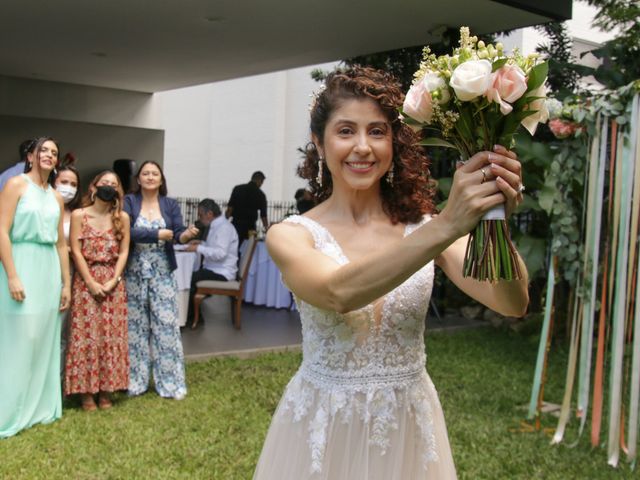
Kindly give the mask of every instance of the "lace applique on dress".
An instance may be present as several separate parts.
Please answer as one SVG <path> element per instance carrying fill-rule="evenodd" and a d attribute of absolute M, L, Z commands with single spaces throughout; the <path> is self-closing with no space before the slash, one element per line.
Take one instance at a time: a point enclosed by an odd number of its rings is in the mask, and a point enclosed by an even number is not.
<path fill-rule="evenodd" d="M 433 284 L 434 268 L 431 261 L 399 286 L 384 297 L 379 322 L 374 318 L 375 310 L 372 304 L 355 311 L 344 314 L 321 309 L 296 298 L 302 324 L 303 344 L 303 360 L 300 368 L 287 387 L 281 404 L 283 413 L 289 412 L 295 422 L 308 421 L 308 440 L 311 456 L 311 473 L 321 472 L 327 443 L 328 429 L 333 420 L 349 424 L 356 415 L 362 421 L 370 425 L 369 444 L 378 447 L 383 456 L 390 446 L 389 433 L 398 429 L 398 412 L 406 408 L 413 413 L 423 446 L 422 460 L 426 469 L 428 462 L 438 460 L 432 418 L 432 407 L 427 389 L 434 389 L 425 371 L 424 323 Z M 303 216 L 290 216 L 285 222 L 301 225 L 309 231 L 313 237 L 316 249 L 343 265 L 349 261 L 329 231 L 315 221 Z M 405 237 L 431 218 L 427 215 L 420 223 L 406 226 Z"/>

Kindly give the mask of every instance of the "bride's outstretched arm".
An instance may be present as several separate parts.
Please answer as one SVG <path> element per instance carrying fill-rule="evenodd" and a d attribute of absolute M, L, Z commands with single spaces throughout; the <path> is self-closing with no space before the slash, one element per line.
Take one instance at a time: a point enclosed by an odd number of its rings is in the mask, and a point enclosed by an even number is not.
<path fill-rule="evenodd" d="M 496 181 L 481 182 L 485 176 L 480 169 L 503 155 L 489 152 L 480 152 L 456 172 L 447 206 L 441 214 L 406 237 L 397 241 L 385 248 L 374 251 L 357 260 L 341 266 L 314 248 L 312 235 L 301 226 L 284 223 L 273 226 L 267 236 L 267 246 L 272 257 L 279 267 L 288 286 L 303 300 L 319 307 L 344 313 L 365 306 L 395 288 L 424 265 L 438 256 L 459 238 L 467 234 L 477 223 L 484 213 L 494 206 L 504 202 L 505 198 Z"/>

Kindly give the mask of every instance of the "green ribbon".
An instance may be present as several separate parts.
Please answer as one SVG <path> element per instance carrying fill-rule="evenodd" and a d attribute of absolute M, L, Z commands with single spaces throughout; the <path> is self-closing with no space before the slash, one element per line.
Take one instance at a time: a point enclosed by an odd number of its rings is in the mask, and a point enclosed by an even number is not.
<path fill-rule="evenodd" d="M 547 286 L 544 317 L 538 352 L 530 401 L 527 418 L 531 420 L 536 415 L 538 399 L 541 386 L 544 362 L 547 354 L 546 350 L 547 340 L 550 333 L 549 329 L 554 296 L 555 278 L 555 274 L 553 264 L 553 259 L 550 259 Z"/>

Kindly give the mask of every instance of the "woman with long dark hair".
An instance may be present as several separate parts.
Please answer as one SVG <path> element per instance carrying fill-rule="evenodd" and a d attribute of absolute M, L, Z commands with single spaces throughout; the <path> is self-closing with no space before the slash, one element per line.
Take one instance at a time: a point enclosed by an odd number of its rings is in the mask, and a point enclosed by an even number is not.
<path fill-rule="evenodd" d="M 261 480 L 324 479 L 328 480 L 453 479 L 456 475 L 443 415 L 436 391 L 425 369 L 424 325 L 436 264 L 466 293 L 503 315 L 522 316 L 528 303 L 527 280 L 487 284 L 461 276 L 467 234 L 490 207 L 503 202 L 510 214 L 523 198 L 518 192 L 520 166 L 515 154 L 497 146 L 492 152 L 480 152 L 456 172 L 446 208 L 435 217 L 427 160 L 417 144 L 418 137 L 397 115 L 404 98 L 397 82 L 388 74 L 374 69 L 358 67 L 330 74 L 311 111 L 311 141 L 299 172 L 307 181 L 319 204 L 301 216 L 293 216 L 269 229 L 266 243 L 286 282 L 295 295 L 303 330 L 303 362 L 287 388 L 273 419 L 254 478 Z"/>
<path fill-rule="evenodd" d="M 98 394 L 98 407 L 111 408 L 111 392 L 128 389 L 129 367 L 127 329 L 127 306 L 126 291 L 122 277 L 129 251 L 129 217 L 122 209 L 123 193 L 119 178 L 114 172 L 108 170 L 100 173 L 91 182 L 82 207 L 71 214 L 71 249 L 76 267 L 73 285 L 73 296 L 65 372 L 65 395 L 81 394 L 83 410 L 91 411 L 97 408 L 94 396 Z"/>
<path fill-rule="evenodd" d="M 60 381 L 60 311 L 68 309 L 70 297 L 69 267 L 67 249 L 63 231 L 63 200 L 48 182 L 58 162 L 59 148 L 56 140 L 43 136 L 35 141 L 29 151 L 24 174 L 11 178 L 0 195 L 0 255 L 4 268 L 0 275 L 0 438 L 11 436 L 37 423 L 49 423 L 60 417 L 62 412 Z"/>
<path fill-rule="evenodd" d="M 184 357 L 178 321 L 177 286 L 173 272 L 177 267 L 173 242 L 186 243 L 199 233 L 194 226 L 184 227 L 179 204 L 167 195 L 166 179 L 159 164 L 152 161 L 145 161 L 136 174 L 137 187 L 135 192 L 125 196 L 124 208 L 131 218 L 131 234 L 132 248 L 126 273 L 128 298 L 129 319 L 130 380 L 129 395 L 139 395 L 147 391 L 152 374 L 157 393 L 164 398 L 183 399 L 187 392 L 184 367 Z"/>

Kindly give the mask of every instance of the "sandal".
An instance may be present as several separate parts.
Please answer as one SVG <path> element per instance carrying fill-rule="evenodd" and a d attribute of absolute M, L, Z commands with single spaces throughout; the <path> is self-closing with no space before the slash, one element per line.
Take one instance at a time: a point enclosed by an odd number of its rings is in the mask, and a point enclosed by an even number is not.
<path fill-rule="evenodd" d="M 94 411 L 98 408 L 95 402 L 94 397 L 92 394 L 82 394 L 82 401 L 81 399 L 82 405 L 82 409 L 85 411 Z"/>
<path fill-rule="evenodd" d="M 108 409 L 112 407 L 113 405 L 108 392 L 100 392 L 99 396 L 99 400 L 98 404 L 100 409 Z"/>

